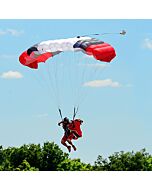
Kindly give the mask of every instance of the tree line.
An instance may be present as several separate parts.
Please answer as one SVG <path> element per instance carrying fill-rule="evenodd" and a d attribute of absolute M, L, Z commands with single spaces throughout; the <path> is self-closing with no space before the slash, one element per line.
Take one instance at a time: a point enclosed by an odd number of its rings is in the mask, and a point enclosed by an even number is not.
<path fill-rule="evenodd" d="M 39 144 L 31 144 L 25 145 L 18 147 L 9 147 L 4 149 L 1 145 L 0 148 L 0 171 L 152 171 L 152 156 L 143 149 L 139 151 L 135 152 L 134 151 L 130 152 L 117 152 L 111 155 L 107 158 L 104 158 L 100 155 L 98 156 L 96 161 L 92 164 L 82 162 L 79 158 L 77 159 L 71 159 L 68 153 L 64 153 L 59 147 L 58 145 L 53 142 L 45 142 L 42 146 Z"/>

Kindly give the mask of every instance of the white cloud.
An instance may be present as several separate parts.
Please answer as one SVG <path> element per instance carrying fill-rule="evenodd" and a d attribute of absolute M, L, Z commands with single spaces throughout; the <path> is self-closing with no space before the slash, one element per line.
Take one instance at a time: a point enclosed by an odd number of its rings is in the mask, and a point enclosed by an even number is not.
<path fill-rule="evenodd" d="M 97 87 L 95 88 L 100 87 L 109 87 L 116 88 L 121 87 L 121 84 L 119 82 L 113 81 L 111 80 L 113 79 L 105 79 L 103 80 L 98 80 L 90 81 L 85 83 L 84 86 L 91 87 Z"/>
<path fill-rule="evenodd" d="M 9 72 L 5 72 L 1 74 L 1 78 L 6 79 L 18 79 L 23 78 L 23 75 L 20 73 L 16 71 L 7 71 Z"/>
<path fill-rule="evenodd" d="M 24 31 L 19 31 L 14 29 L 8 29 L 7 32 L 13 36 L 19 36 L 24 33 L 22 32 Z"/>
<path fill-rule="evenodd" d="M 21 35 L 22 33 L 23 35 L 23 31 L 21 31 L 13 29 L 7 29 L 5 30 L 0 30 L 0 36 L 7 35 L 9 35 L 16 36 L 16 37 Z"/>
<path fill-rule="evenodd" d="M 145 48 L 152 50 L 152 40 L 148 38 L 147 38 L 144 40 L 144 44 L 143 44 Z"/>
<path fill-rule="evenodd" d="M 6 31 L 4 31 L 0 30 L 0 36 L 7 34 L 6 33 Z"/>

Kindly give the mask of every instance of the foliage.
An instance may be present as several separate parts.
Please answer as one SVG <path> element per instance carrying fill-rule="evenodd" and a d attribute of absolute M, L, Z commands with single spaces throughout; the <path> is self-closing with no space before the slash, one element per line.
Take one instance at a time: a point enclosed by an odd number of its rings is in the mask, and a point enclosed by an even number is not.
<path fill-rule="evenodd" d="M 69 170 L 71 171 L 78 170 L 82 171 L 83 170 L 89 170 L 91 166 L 87 164 L 81 163 L 80 159 L 70 160 L 68 154 L 63 152 L 54 142 L 50 143 L 51 142 L 47 142 L 42 146 L 33 144 L 25 145 L 22 146 L 17 148 L 15 147 L 9 147 L 5 149 L 4 150 L 2 146 L 0 146 L 0 171 L 65 171 Z"/>
<path fill-rule="evenodd" d="M 60 171 L 88 171 L 92 170 L 92 166 L 90 164 L 86 164 L 81 162 L 80 159 L 76 159 L 70 160 L 72 159 L 67 159 L 65 160 L 59 164 L 58 169 Z"/>
<path fill-rule="evenodd" d="M 40 166 L 40 170 L 46 171 L 49 170 L 53 171 L 57 170 L 58 165 L 66 159 L 68 158 L 68 154 L 64 153 L 63 152 L 55 143 L 50 143 L 48 142 L 43 144 L 45 145 L 42 148 L 42 162 Z"/>
<path fill-rule="evenodd" d="M 102 156 L 98 156 L 97 161 L 96 161 L 94 166 L 94 170 L 103 171 L 151 171 L 152 169 L 152 156 L 147 153 L 145 149 L 142 150 L 135 153 L 133 151 L 131 152 L 127 152 L 125 154 L 122 150 L 120 153 L 118 152 L 115 153 L 107 159 L 103 159 Z"/>
<path fill-rule="evenodd" d="M 30 165 L 26 160 L 22 160 L 24 161 L 17 167 L 19 168 L 16 168 L 16 171 L 38 171 L 38 168 L 32 167 Z"/>
<path fill-rule="evenodd" d="M 24 145 L 20 147 L 9 147 L 5 149 L 0 145 L 0 171 L 152 171 L 152 156 L 144 149 L 140 151 L 134 152 L 117 152 L 113 154 L 106 159 L 104 159 L 100 154 L 97 159 L 93 165 L 81 162 L 81 159 L 73 159 L 69 158 L 69 154 L 65 153 L 53 142 L 45 142 L 42 147 L 40 144 L 34 144 Z"/>

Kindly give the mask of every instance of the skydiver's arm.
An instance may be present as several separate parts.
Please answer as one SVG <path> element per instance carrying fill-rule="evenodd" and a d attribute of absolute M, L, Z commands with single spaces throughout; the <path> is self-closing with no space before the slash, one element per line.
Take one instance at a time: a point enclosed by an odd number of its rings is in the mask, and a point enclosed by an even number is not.
<path fill-rule="evenodd" d="M 58 126 L 60 126 L 63 122 L 62 121 L 58 123 Z"/>

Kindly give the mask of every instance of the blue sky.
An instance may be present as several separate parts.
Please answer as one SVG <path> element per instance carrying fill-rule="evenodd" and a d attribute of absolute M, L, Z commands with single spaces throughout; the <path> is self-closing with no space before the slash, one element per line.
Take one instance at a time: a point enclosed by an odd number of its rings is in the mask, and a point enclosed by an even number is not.
<path fill-rule="evenodd" d="M 53 141 L 59 145 L 63 151 L 67 150 L 59 144 L 63 133 L 62 129 L 56 125 L 60 119 L 55 103 L 56 99 L 53 94 L 48 92 L 49 88 L 46 83 L 49 83 L 47 67 L 51 69 L 58 69 L 57 77 L 59 88 L 59 94 L 64 111 L 64 115 L 71 117 L 72 113 L 73 100 L 75 95 L 75 87 L 81 87 L 87 96 L 80 108 L 78 116 L 84 120 L 83 131 L 83 137 L 74 143 L 78 146 L 78 151 L 70 154 L 70 158 L 79 158 L 83 161 L 92 163 L 96 160 L 98 155 L 102 155 L 106 157 L 114 152 L 123 150 L 126 151 L 139 150 L 145 147 L 148 152 L 152 153 L 151 146 L 151 135 L 152 131 L 151 124 L 151 117 L 152 105 L 151 107 L 152 87 L 151 83 L 152 77 L 151 73 L 152 67 L 151 63 L 152 57 L 152 20 L 126 20 L 122 19 L 116 20 L 89 19 L 85 20 L 29 20 L 0 20 L 0 39 L 1 43 L 0 60 L 0 78 L 1 94 L 0 103 L 1 107 L 0 112 L 0 142 L 4 147 L 13 146 L 19 146 L 23 144 L 36 143 L 42 143 L 48 141 Z M 46 68 L 42 63 L 38 71 L 34 72 L 19 63 L 18 58 L 21 53 L 34 44 L 45 40 L 74 37 L 80 35 L 93 33 L 120 32 L 124 28 L 127 32 L 126 36 L 114 35 L 104 35 L 98 36 L 98 38 L 112 45 L 116 49 L 117 56 L 106 69 L 97 68 L 89 69 L 80 64 L 88 62 L 95 63 L 95 61 L 82 55 L 77 54 L 74 60 L 69 53 L 57 56 L 53 59 L 48 60 Z M 84 69 L 87 74 L 89 74 L 88 80 L 97 80 L 110 81 L 111 85 L 114 81 L 118 84 L 117 87 L 110 85 L 103 87 L 85 87 L 80 85 Z M 79 67 L 73 66 L 69 63 L 75 63 L 77 59 Z M 67 77 L 67 72 L 70 72 L 70 78 Z M 56 66 L 51 66 L 55 63 L 59 64 Z M 66 65 L 63 69 L 63 63 Z"/>

